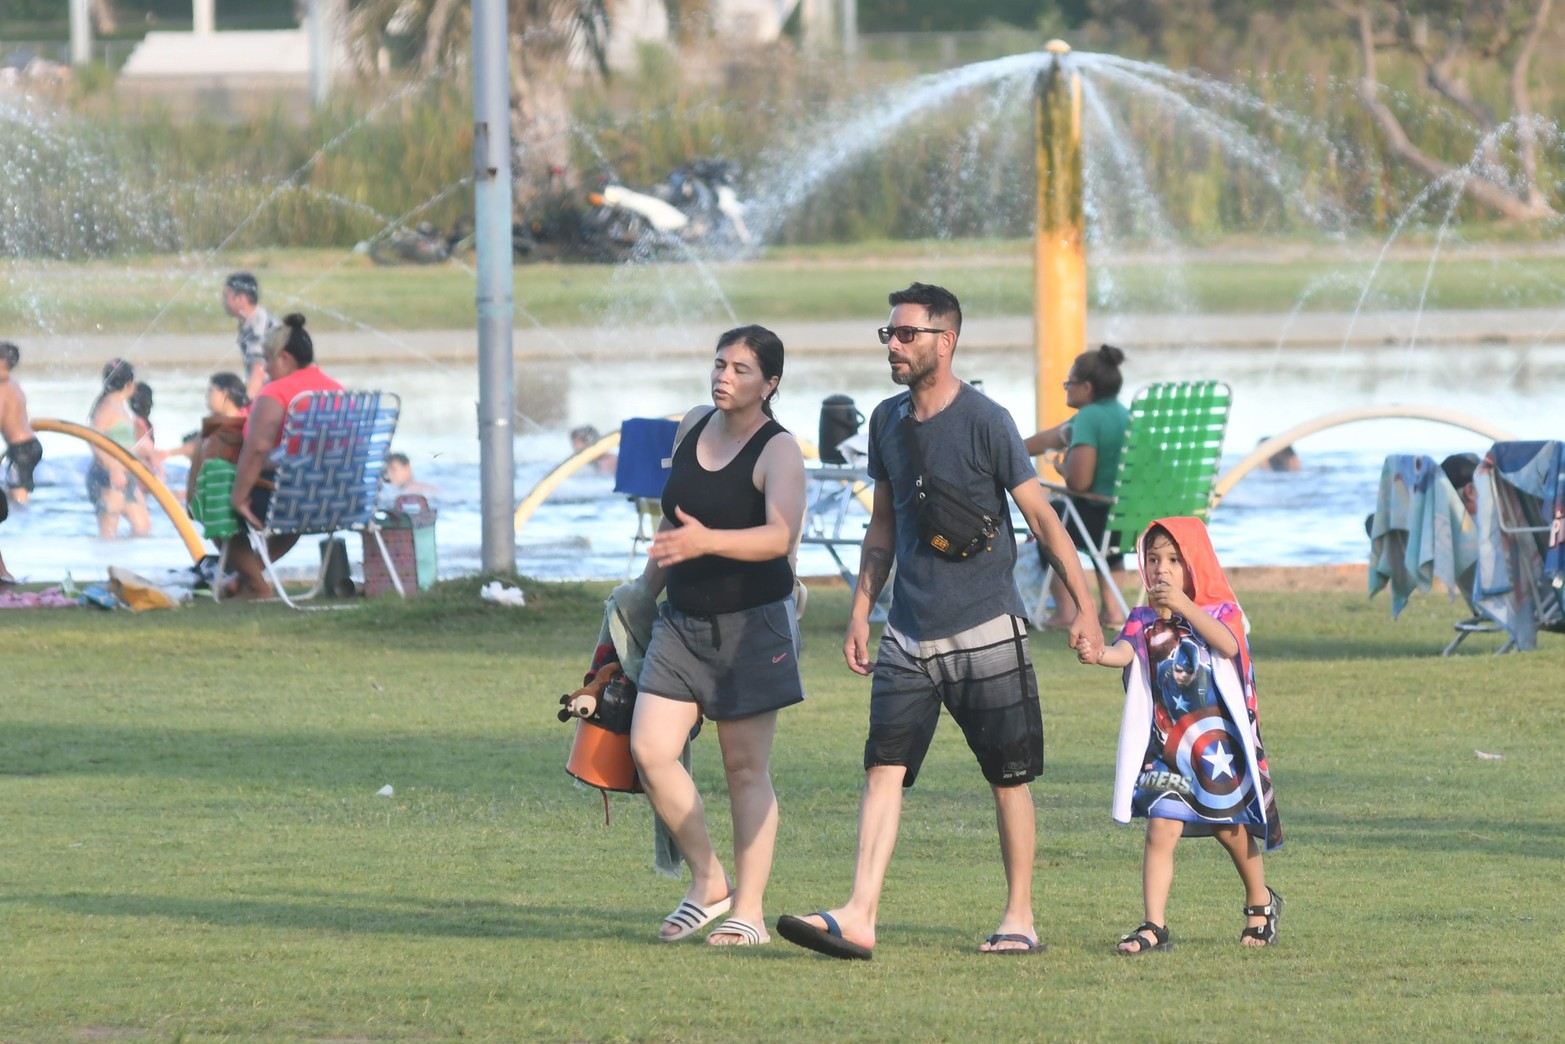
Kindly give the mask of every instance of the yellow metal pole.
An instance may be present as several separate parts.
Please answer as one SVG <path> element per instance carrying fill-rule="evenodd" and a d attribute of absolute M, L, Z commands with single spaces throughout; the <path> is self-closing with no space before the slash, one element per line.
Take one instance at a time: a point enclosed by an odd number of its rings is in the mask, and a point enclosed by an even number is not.
<path fill-rule="evenodd" d="M 1071 47 L 1061 40 L 1051 40 L 1045 48 L 1054 57 L 1038 78 L 1036 94 L 1036 129 L 1037 217 L 1035 246 L 1036 425 L 1039 430 L 1057 425 L 1068 419 L 1063 382 L 1075 357 L 1086 348 L 1087 287 L 1081 139 L 1081 86 L 1079 74 L 1065 61 Z"/>

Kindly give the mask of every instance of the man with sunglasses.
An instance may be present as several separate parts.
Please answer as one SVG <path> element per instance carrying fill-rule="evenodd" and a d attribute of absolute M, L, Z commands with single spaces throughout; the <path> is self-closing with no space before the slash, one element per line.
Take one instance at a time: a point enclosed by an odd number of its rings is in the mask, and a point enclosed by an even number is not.
<path fill-rule="evenodd" d="M 944 704 L 960 727 L 994 793 L 1008 900 L 997 929 L 978 949 L 982 954 L 1021 955 L 1043 950 L 1033 923 L 1031 888 L 1036 818 L 1028 785 L 1043 769 L 1042 717 L 1019 594 L 1012 575 L 1017 550 L 1005 497 L 1012 497 L 1080 610 L 1070 632 L 1071 644 L 1103 641 L 1095 608 L 1071 540 L 1045 497 L 1020 433 L 1008 412 L 955 377 L 951 367 L 963 319 L 958 300 L 944 287 L 918 283 L 889 295 L 890 323 L 878 331 L 895 383 L 908 389 L 877 405 L 869 424 L 869 474 L 876 484 L 843 651 L 850 670 L 873 677 L 858 843 L 852 892 L 845 906 L 802 917 L 783 916 L 777 924 L 779 934 L 798 945 L 841 959 L 872 957 L 879 898 L 898 832 L 903 790 L 914 783 Z M 918 478 L 921 471 L 955 487 L 1001 527 L 989 550 L 958 560 L 944 557 L 918 536 Z M 869 657 L 869 614 L 895 566 L 892 606 L 876 660 Z"/>

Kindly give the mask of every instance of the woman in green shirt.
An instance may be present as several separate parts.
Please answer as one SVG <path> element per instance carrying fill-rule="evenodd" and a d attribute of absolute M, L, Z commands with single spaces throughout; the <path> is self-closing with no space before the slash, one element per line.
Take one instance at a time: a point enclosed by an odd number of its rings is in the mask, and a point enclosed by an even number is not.
<path fill-rule="evenodd" d="M 1069 490 L 1106 497 L 1113 495 L 1129 412 L 1117 397 L 1124 383 L 1120 368 L 1125 358 L 1122 349 L 1106 344 L 1076 357 L 1065 383 L 1067 404 L 1078 412 L 1061 425 L 1038 432 L 1025 440 L 1027 451 L 1035 456 L 1048 452 L 1064 452 L 1059 468 Z M 1100 546 L 1109 513 L 1107 503 L 1073 496 L 1072 500 L 1088 532 L 1079 533 L 1073 521 L 1066 520 L 1066 527 L 1077 547 Z M 1055 611 L 1042 625 L 1048 629 L 1070 627 L 1076 610 L 1058 575 L 1052 581 Z M 1123 623 L 1100 575 L 1100 622 L 1106 627 L 1119 627 Z M 1116 550 L 1106 559 L 1114 572 L 1122 570 L 1123 556 L 1116 548 L 1121 536 L 1115 533 L 1110 547 Z M 1066 519 L 1062 504 L 1055 502 L 1056 510 Z"/>

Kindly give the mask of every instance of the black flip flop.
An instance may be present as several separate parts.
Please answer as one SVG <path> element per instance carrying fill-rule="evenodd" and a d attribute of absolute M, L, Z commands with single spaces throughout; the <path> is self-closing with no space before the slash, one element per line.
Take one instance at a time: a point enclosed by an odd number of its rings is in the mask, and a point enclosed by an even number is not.
<path fill-rule="evenodd" d="M 777 933 L 785 939 L 797 945 L 833 958 L 849 960 L 872 960 L 873 950 L 844 939 L 840 927 L 834 918 L 823 910 L 811 915 L 822 918 L 827 926 L 823 930 L 799 917 L 784 915 L 779 918 L 775 926 Z"/>

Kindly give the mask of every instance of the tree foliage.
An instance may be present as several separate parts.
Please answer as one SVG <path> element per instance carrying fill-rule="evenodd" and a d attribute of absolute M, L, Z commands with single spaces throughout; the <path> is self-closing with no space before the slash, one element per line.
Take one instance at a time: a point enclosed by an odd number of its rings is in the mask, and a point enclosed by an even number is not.
<path fill-rule="evenodd" d="M 1323 79 L 1353 71 L 1358 96 L 1379 134 L 1389 158 L 1429 179 L 1459 180 L 1465 193 L 1494 213 L 1513 220 L 1553 216 L 1544 186 L 1549 182 L 1538 149 L 1538 135 L 1549 121 L 1538 116 L 1555 99 L 1533 61 L 1565 46 L 1555 0 L 1101 0 L 1088 0 L 1092 14 L 1083 31 L 1088 40 L 1225 78 L 1243 75 L 1263 77 L 1280 68 L 1306 66 Z M 1413 124 L 1428 124 L 1436 111 L 1466 132 L 1436 146 L 1419 142 Z M 1329 41 L 1351 40 L 1352 51 L 1337 51 Z"/>
<path fill-rule="evenodd" d="M 863 32 L 929 32 L 968 31 L 1003 25 L 1027 29 L 1034 28 L 1045 18 L 1073 27 L 1080 26 L 1089 15 L 1089 0 L 968 0 L 959 4 L 946 0 L 858 0 L 858 26 Z"/>
<path fill-rule="evenodd" d="M 1543 121 L 1538 120 L 1533 97 L 1532 62 L 1541 50 L 1557 55 L 1561 40 L 1552 0 L 1330 0 L 1330 5 L 1346 19 L 1357 37 L 1361 58 L 1360 96 L 1396 155 L 1433 178 L 1464 177 L 1464 191 L 1503 216 L 1515 219 L 1550 217 L 1556 213 L 1540 185 L 1538 139 Z M 1381 54 L 1400 54 L 1418 65 L 1426 95 L 1468 122 L 1477 136 L 1470 158 L 1437 156 L 1412 142 L 1376 73 Z M 1484 72 L 1505 71 L 1503 97 L 1509 112 L 1475 92 L 1473 80 Z"/>
<path fill-rule="evenodd" d="M 568 76 L 573 53 L 584 54 L 599 74 L 607 75 L 605 56 L 609 29 L 608 0 L 508 0 L 513 140 L 521 186 L 543 189 L 562 171 L 568 171 L 570 145 Z M 471 5 L 461 0 L 351 0 L 347 14 L 347 38 L 352 62 L 363 78 L 377 77 L 382 53 L 394 36 L 406 42 L 418 74 L 429 77 L 446 68 L 464 63 L 471 50 Z"/>

